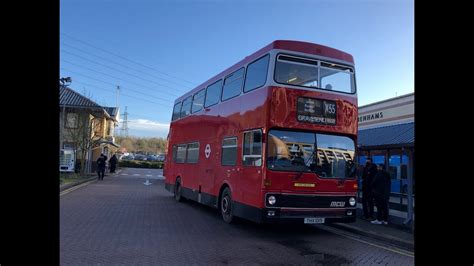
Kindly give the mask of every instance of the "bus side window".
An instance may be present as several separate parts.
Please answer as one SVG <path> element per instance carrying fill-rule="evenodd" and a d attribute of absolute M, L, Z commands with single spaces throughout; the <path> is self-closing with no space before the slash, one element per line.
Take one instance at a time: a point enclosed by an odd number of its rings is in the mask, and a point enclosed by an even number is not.
<path fill-rule="evenodd" d="M 179 102 L 175 104 L 173 109 L 172 120 L 173 121 L 179 118 L 180 117 L 181 103 L 182 102 Z"/>
<path fill-rule="evenodd" d="M 255 130 L 244 133 L 244 138 L 243 159 L 243 165 L 250 166 L 262 166 L 262 132 L 259 128 L 259 130 Z"/>

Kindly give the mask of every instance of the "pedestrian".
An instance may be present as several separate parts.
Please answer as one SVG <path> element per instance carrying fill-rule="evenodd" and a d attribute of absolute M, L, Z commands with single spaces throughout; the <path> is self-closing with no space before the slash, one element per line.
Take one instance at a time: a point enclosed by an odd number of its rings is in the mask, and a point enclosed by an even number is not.
<path fill-rule="evenodd" d="M 372 182 L 377 171 L 376 165 L 372 163 L 372 158 L 367 158 L 365 167 L 364 167 L 362 175 L 362 199 L 364 218 L 368 220 L 374 220 L 374 199 L 372 193 Z"/>
<path fill-rule="evenodd" d="M 101 154 L 99 158 L 97 160 L 97 166 L 98 176 L 98 180 L 103 180 L 105 173 L 105 171 L 106 163 L 104 154 Z"/>
<path fill-rule="evenodd" d="M 110 166 L 110 173 L 115 173 L 116 166 L 117 162 L 117 158 L 115 154 L 110 158 L 109 162 Z"/>
<path fill-rule="evenodd" d="M 376 174 L 372 183 L 372 192 L 375 199 L 377 210 L 377 219 L 370 223 L 377 224 L 381 224 L 388 225 L 388 204 L 390 195 L 390 191 L 391 179 L 390 175 L 385 169 L 385 164 L 379 164 L 377 174 Z"/>

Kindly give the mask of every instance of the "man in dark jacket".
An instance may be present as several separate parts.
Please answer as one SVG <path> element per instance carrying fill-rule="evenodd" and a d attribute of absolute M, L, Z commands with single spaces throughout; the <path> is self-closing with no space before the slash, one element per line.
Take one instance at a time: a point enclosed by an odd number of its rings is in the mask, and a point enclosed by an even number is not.
<path fill-rule="evenodd" d="M 109 162 L 110 166 L 110 173 L 115 173 L 116 166 L 117 162 L 117 158 L 115 154 L 110 158 Z"/>
<path fill-rule="evenodd" d="M 106 162 L 105 157 L 102 153 L 99 158 L 97 160 L 97 166 L 98 176 L 98 180 L 103 180 L 105 174 Z"/>
<path fill-rule="evenodd" d="M 385 171 L 385 167 L 383 164 L 379 164 L 377 173 L 373 181 L 372 186 L 372 192 L 375 199 L 377 210 L 377 219 L 370 223 L 377 224 L 382 224 L 388 225 L 388 203 L 390 195 L 391 178 L 389 172 Z"/>
<path fill-rule="evenodd" d="M 367 158 L 365 168 L 364 166 L 362 177 L 362 200 L 364 216 L 365 219 L 374 219 L 374 199 L 372 193 L 372 182 L 377 172 L 377 168 L 375 164 L 373 164 L 371 158 Z"/>

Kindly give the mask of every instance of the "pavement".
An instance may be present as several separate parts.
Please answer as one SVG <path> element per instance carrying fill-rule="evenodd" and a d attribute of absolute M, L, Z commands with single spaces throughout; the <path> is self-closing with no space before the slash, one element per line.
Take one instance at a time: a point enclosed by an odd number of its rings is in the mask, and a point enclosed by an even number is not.
<path fill-rule="evenodd" d="M 414 235 L 410 231 L 410 230 L 400 225 L 401 218 L 405 214 L 390 209 L 389 225 L 376 225 L 372 224 L 368 221 L 361 218 L 362 210 L 358 209 L 358 219 L 353 223 L 342 224 L 340 223 L 328 225 L 354 234 L 359 235 L 373 239 L 413 252 L 414 250 Z M 118 169 L 115 174 L 108 173 L 105 179 L 111 181 L 111 179 L 122 178 L 139 178 L 144 180 L 149 179 L 155 183 L 159 180 L 163 180 L 164 178 L 161 171 L 157 170 L 149 171 L 152 169 L 139 169 L 135 168 L 131 171 L 126 168 Z M 70 188 L 74 186 L 78 186 L 91 180 L 82 181 L 61 189 L 61 191 Z M 92 183 L 98 183 L 103 181 L 99 181 L 94 177 Z M 167 195 L 165 191 L 163 195 Z"/>
<path fill-rule="evenodd" d="M 330 226 L 340 229 L 353 233 L 371 238 L 402 248 L 406 249 L 410 251 L 414 251 L 414 235 L 406 229 L 399 228 L 401 227 L 393 224 L 385 225 L 379 225 L 371 224 L 370 221 L 363 219 L 362 216 L 358 216 L 358 219 L 353 223 L 344 223 L 346 224 L 339 223 L 333 224 Z"/>
<path fill-rule="evenodd" d="M 257 224 L 240 219 L 236 224 L 226 224 L 215 209 L 189 201 L 178 203 L 174 200 L 173 195 L 164 189 L 164 182 L 161 170 L 126 168 L 119 174 L 105 177 L 103 181 L 94 181 L 76 186 L 74 190 L 60 195 L 60 265 L 239 265 L 243 264 L 262 265 L 414 265 L 414 256 L 412 252 L 326 225 L 279 225 Z"/>

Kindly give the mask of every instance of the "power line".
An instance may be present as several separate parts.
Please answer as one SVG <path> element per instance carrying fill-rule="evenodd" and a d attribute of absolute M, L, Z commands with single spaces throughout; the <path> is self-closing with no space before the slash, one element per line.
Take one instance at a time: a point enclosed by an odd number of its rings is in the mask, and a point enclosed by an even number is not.
<path fill-rule="evenodd" d="M 167 107 L 172 108 L 172 106 L 165 104 L 159 103 L 145 99 L 136 97 L 134 96 L 122 93 L 121 95 L 138 100 L 143 101 L 145 101 L 153 104 Z M 102 90 L 107 91 L 112 93 L 116 93 L 112 90 L 110 90 L 102 88 L 97 86 L 82 82 L 78 81 L 73 81 L 76 83 L 78 83 L 87 86 L 96 88 Z"/>
<path fill-rule="evenodd" d="M 113 55 L 122 59 L 130 62 L 143 67 L 146 68 L 150 69 L 168 76 L 177 79 L 182 80 L 191 84 L 194 86 L 196 86 L 197 85 L 193 82 L 177 77 L 167 74 L 167 73 L 156 69 L 145 65 L 134 61 L 117 54 L 110 52 L 102 48 L 98 47 L 74 37 L 62 32 L 59 33 L 65 36 L 78 42 L 82 43 L 91 47 L 102 51 L 109 54 Z"/>
<path fill-rule="evenodd" d="M 190 90 L 189 85 L 186 85 L 180 84 L 174 81 L 162 78 L 157 76 L 126 65 L 124 65 L 115 61 L 97 55 L 81 49 L 69 44 L 65 43 L 66 42 L 61 42 L 62 45 L 67 46 L 73 49 L 77 50 L 81 52 L 100 59 L 129 69 L 139 72 L 143 74 L 148 75 L 161 80 L 172 83 L 179 86 L 184 86 L 186 90 Z"/>
<path fill-rule="evenodd" d="M 169 100 L 165 99 L 155 96 L 149 94 L 143 93 L 137 90 L 132 89 L 128 87 L 123 87 L 122 85 L 122 89 L 124 88 L 134 92 L 140 94 L 158 99 L 159 100 L 169 103 Z M 65 68 L 60 68 L 67 71 L 68 71 L 72 73 L 76 73 L 76 75 L 84 76 L 84 77 L 98 81 L 104 83 L 109 84 L 113 86 L 115 86 L 115 84 L 108 82 L 102 81 L 102 80 L 91 77 L 77 72 L 76 71 L 72 71 Z M 82 82 L 75 81 L 77 82 L 75 83 L 80 83 Z M 89 85 L 89 86 L 93 86 L 94 87 L 93 85 Z M 82 84 L 86 84 L 84 83 L 82 83 Z M 128 94 L 123 94 L 126 95 Z"/>
<path fill-rule="evenodd" d="M 142 78 L 142 77 L 132 74 L 129 73 L 106 65 L 93 60 L 91 60 L 82 56 L 78 55 L 75 54 L 62 49 L 61 50 L 61 51 L 72 55 L 80 58 L 87 61 L 91 62 L 95 64 L 100 65 L 113 70 L 123 73 L 148 82 L 156 84 L 160 86 L 166 87 L 173 90 L 176 90 L 176 88 L 173 88 L 163 84 L 155 82 L 151 80 Z M 172 95 L 176 97 L 179 97 L 179 95 L 173 94 L 168 92 L 164 92 L 171 95 Z"/>
<path fill-rule="evenodd" d="M 74 63 L 70 62 L 66 60 L 62 60 L 65 62 L 88 70 L 94 72 L 104 75 L 120 80 L 130 83 L 134 84 L 140 87 L 146 88 L 148 88 L 144 86 L 136 83 L 119 78 L 108 74 L 103 72 L 99 71 L 86 67 L 78 65 Z M 170 100 L 154 96 L 137 91 L 135 92 L 146 95 L 152 97 L 168 101 Z M 152 90 L 156 92 L 154 89 L 150 89 Z M 130 89 L 130 90 L 134 91 L 131 89 Z M 73 72 L 72 70 L 71 72 Z M 84 74 L 83 76 L 85 76 Z"/>
<path fill-rule="evenodd" d="M 145 119 L 151 121 L 159 121 L 155 118 L 152 118 L 150 117 L 137 114 L 133 113 L 128 113 L 128 115 L 132 117 L 136 117 L 138 119 Z"/>

